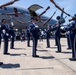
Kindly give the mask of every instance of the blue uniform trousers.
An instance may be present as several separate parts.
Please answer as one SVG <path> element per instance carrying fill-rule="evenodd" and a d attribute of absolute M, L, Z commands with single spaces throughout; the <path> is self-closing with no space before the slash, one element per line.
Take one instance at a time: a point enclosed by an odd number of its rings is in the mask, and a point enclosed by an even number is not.
<path fill-rule="evenodd" d="M 68 36 L 67 39 L 68 48 L 71 49 L 71 45 L 70 36 Z"/>
<path fill-rule="evenodd" d="M 27 46 L 30 46 L 30 37 L 27 37 Z"/>
<path fill-rule="evenodd" d="M 56 37 L 57 44 L 58 52 L 61 52 L 61 46 L 60 41 L 60 37 Z"/>
<path fill-rule="evenodd" d="M 13 35 L 11 39 L 11 43 L 10 47 L 13 48 L 14 48 L 14 37 Z"/>
<path fill-rule="evenodd" d="M 76 34 L 72 34 L 71 37 L 71 42 L 72 54 L 72 58 L 75 58 L 76 60 Z"/>
<path fill-rule="evenodd" d="M 57 37 L 55 35 L 55 44 L 57 47 Z"/>
<path fill-rule="evenodd" d="M 4 54 L 8 53 L 8 36 L 4 36 Z"/>
<path fill-rule="evenodd" d="M 38 40 L 37 38 L 33 38 L 33 45 L 32 56 L 36 56 L 36 52 L 37 48 L 36 50 L 37 46 Z"/>
<path fill-rule="evenodd" d="M 47 43 L 47 47 L 50 47 L 50 42 L 49 38 L 46 38 Z"/>

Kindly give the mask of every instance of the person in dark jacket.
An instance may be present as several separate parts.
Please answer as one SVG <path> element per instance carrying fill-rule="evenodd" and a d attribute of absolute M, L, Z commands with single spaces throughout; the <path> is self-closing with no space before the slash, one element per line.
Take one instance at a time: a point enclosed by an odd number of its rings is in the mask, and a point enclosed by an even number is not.
<path fill-rule="evenodd" d="M 71 45 L 72 53 L 72 58 L 68 59 L 72 61 L 76 61 L 76 19 L 74 20 L 73 21 L 70 25 L 70 27 L 69 25 L 66 29 L 66 31 L 71 31 L 70 36 Z M 74 18 L 76 18 L 76 14 L 75 13 Z"/>
<path fill-rule="evenodd" d="M 40 57 L 36 54 L 37 48 L 37 47 L 39 36 L 39 31 L 40 33 L 38 25 L 36 23 L 36 19 L 35 18 L 31 18 L 31 23 L 29 27 L 30 33 L 32 33 L 33 42 L 33 46 L 32 55 L 34 57 Z"/>
<path fill-rule="evenodd" d="M 1 23 L 2 25 L 2 31 L 4 39 L 4 54 L 9 54 L 8 51 L 8 43 L 9 39 L 8 41 L 9 35 L 9 27 L 8 27 L 6 19 L 2 19 Z"/>
<path fill-rule="evenodd" d="M 1 31 L 2 26 L 0 22 L 0 50 L 1 48 L 1 37 L 2 29 Z M 4 64 L 2 63 L 4 62 L 0 62 L 0 65 Z"/>
<path fill-rule="evenodd" d="M 60 24 L 61 26 L 60 16 L 57 16 L 56 18 L 58 21 L 56 25 L 51 29 L 54 30 L 55 30 L 55 38 L 58 50 L 58 51 L 55 52 L 59 52 L 57 53 L 61 52 L 61 45 L 60 40 L 61 36 L 60 31 Z"/>

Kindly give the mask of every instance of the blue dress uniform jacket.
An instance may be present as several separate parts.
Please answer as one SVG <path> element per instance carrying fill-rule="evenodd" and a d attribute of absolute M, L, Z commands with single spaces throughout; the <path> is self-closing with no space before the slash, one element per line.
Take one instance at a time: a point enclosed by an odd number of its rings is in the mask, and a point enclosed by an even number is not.
<path fill-rule="evenodd" d="M 10 48 L 13 49 L 14 48 L 14 44 L 15 32 L 13 28 L 14 27 L 10 27 L 9 32 L 11 39 L 11 43 Z"/>
<path fill-rule="evenodd" d="M 7 54 L 8 52 L 8 42 L 9 34 L 9 30 L 8 25 L 2 24 L 2 28 L 4 39 L 4 54 Z"/>
<path fill-rule="evenodd" d="M 31 24 L 30 27 L 30 31 L 32 34 L 33 38 L 39 39 L 39 29 L 37 25 Z"/>
<path fill-rule="evenodd" d="M 36 49 L 37 51 L 36 47 L 37 49 L 37 45 L 39 37 L 39 29 L 37 25 L 31 24 L 29 28 L 31 33 L 32 33 L 33 41 L 33 49 L 32 56 L 35 57 L 36 55 Z"/>
<path fill-rule="evenodd" d="M 74 21 L 70 26 L 65 29 L 68 31 L 70 30 L 71 31 L 70 36 L 71 42 L 72 54 L 72 58 L 76 59 L 76 21 Z"/>

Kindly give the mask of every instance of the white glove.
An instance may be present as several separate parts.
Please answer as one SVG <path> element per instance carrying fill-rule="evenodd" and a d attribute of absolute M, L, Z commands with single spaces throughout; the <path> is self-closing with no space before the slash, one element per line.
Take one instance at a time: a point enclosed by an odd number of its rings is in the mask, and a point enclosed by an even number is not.
<path fill-rule="evenodd" d="M 35 27 L 38 28 L 37 24 Z"/>
<path fill-rule="evenodd" d="M 6 36 L 9 36 L 8 32 L 7 34 L 6 32 Z"/>
<path fill-rule="evenodd" d="M 12 36 L 11 37 L 12 39 Z"/>
<path fill-rule="evenodd" d="M 68 34 L 71 32 L 69 31 L 65 32 Z"/>
<path fill-rule="evenodd" d="M 6 32 L 4 28 L 2 31 L 5 35 Z"/>
<path fill-rule="evenodd" d="M 1 29 L 1 24 L 0 27 Z"/>

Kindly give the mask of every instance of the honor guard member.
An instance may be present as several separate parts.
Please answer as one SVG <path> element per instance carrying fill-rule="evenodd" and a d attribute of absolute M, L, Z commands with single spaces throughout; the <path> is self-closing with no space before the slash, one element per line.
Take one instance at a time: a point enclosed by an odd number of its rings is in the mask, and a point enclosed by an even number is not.
<path fill-rule="evenodd" d="M 45 48 L 50 48 L 50 26 L 48 24 L 46 31 L 46 37 L 47 47 Z"/>
<path fill-rule="evenodd" d="M 40 56 L 36 55 L 37 47 L 37 45 L 39 37 L 39 28 L 37 24 L 36 23 L 36 19 L 32 17 L 31 19 L 31 23 L 29 28 L 31 33 L 32 33 L 33 41 L 33 45 L 32 56 L 34 57 L 38 57 Z"/>
<path fill-rule="evenodd" d="M 52 28 L 52 30 L 55 30 L 55 37 L 57 45 L 58 51 L 55 52 L 61 52 L 61 48 L 60 39 L 61 35 L 60 34 L 60 24 L 61 24 L 60 20 L 60 16 L 57 16 L 56 18 L 58 21 L 55 27 Z"/>
<path fill-rule="evenodd" d="M 65 29 L 68 31 L 70 30 L 71 31 L 70 36 L 71 34 L 70 38 L 71 42 L 72 54 L 72 58 L 71 58 L 68 60 L 74 61 L 75 60 L 76 62 L 76 20 L 75 18 L 75 21 L 74 19 L 70 26 Z M 76 19 L 76 17 L 76 13 L 74 16 Z"/>
<path fill-rule="evenodd" d="M 0 49 L 1 47 L 1 32 L 2 34 L 1 30 L 1 26 L 2 26 L 0 22 Z"/>
<path fill-rule="evenodd" d="M 0 24 L 0 49 L 1 47 L 1 28 L 2 26 L 0 22 Z M 2 63 L 4 62 L 0 62 L 0 65 L 4 64 Z"/>
<path fill-rule="evenodd" d="M 9 32 L 11 40 L 10 47 L 11 49 L 15 49 L 14 46 L 14 42 L 15 36 L 14 25 L 12 21 L 10 27 Z"/>
<path fill-rule="evenodd" d="M 9 28 L 5 19 L 2 19 L 1 23 L 2 21 L 2 29 L 4 40 L 4 54 L 9 54 L 8 51 L 8 44 L 9 32 Z"/>
<path fill-rule="evenodd" d="M 30 44 L 30 32 L 29 28 L 26 27 L 26 32 L 27 42 L 27 46 L 30 47 L 31 47 Z"/>

